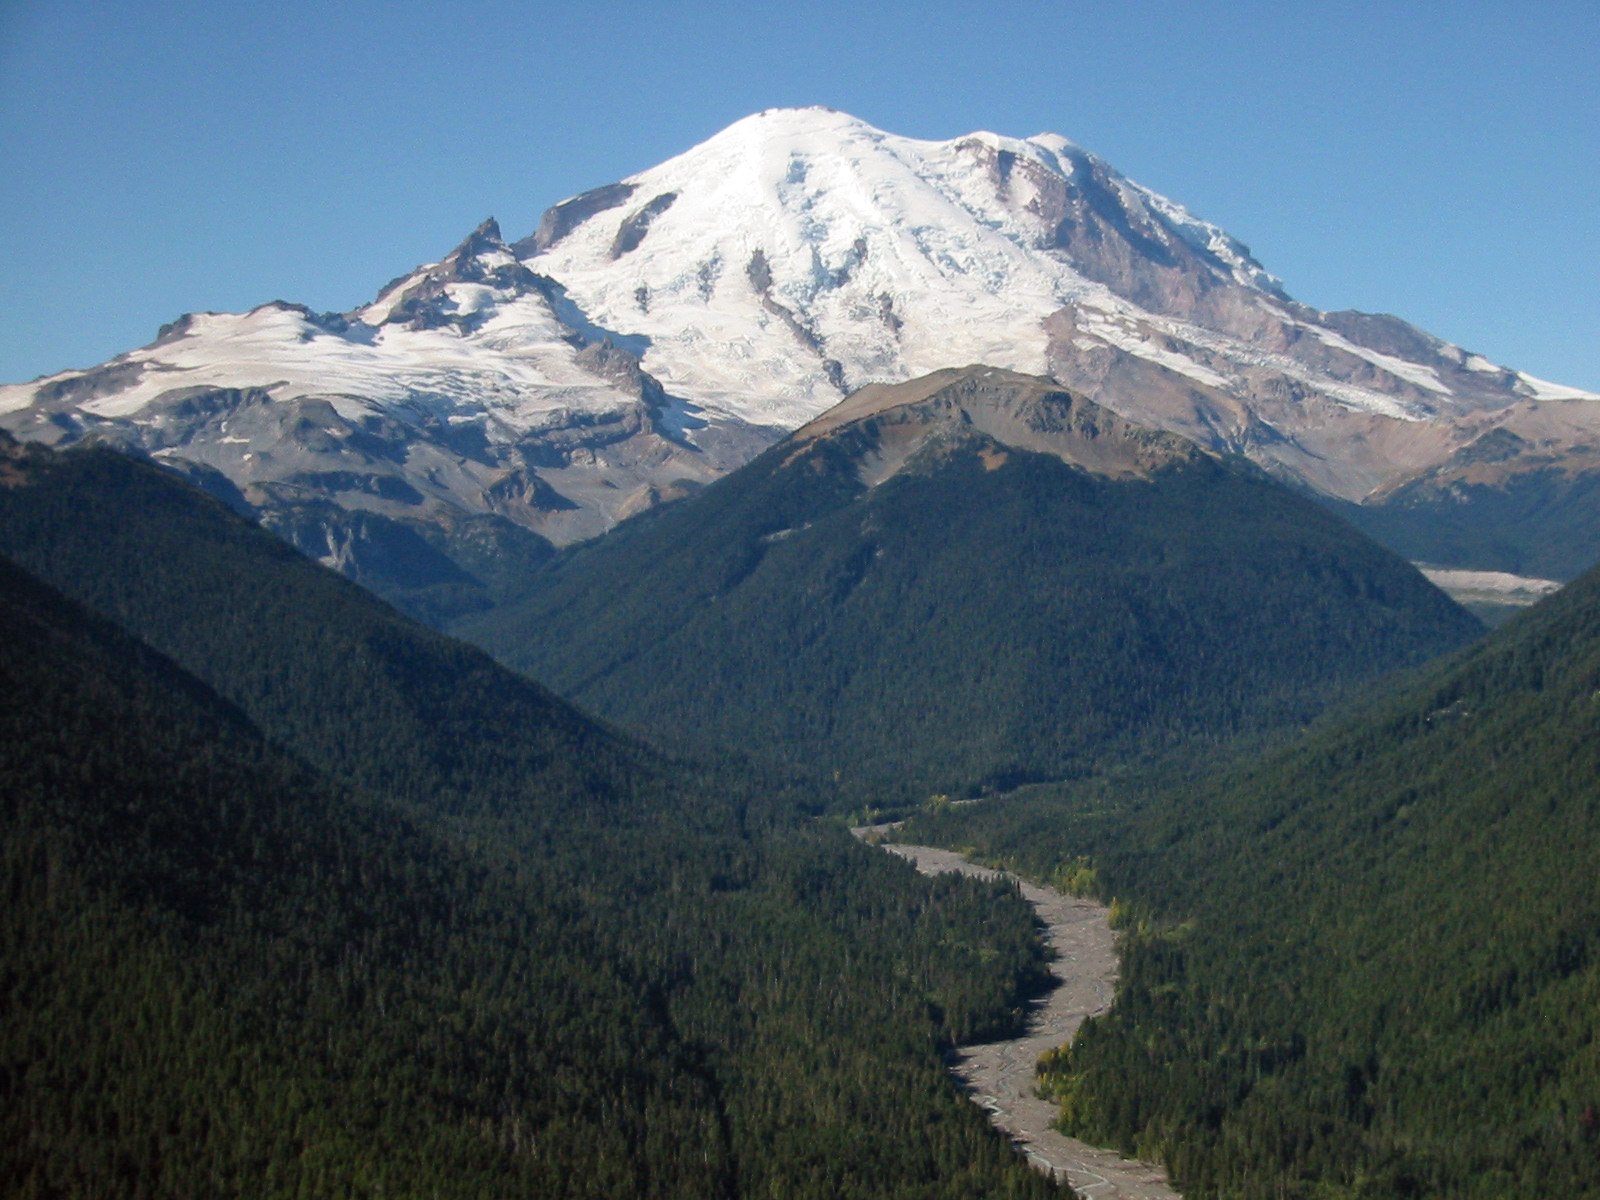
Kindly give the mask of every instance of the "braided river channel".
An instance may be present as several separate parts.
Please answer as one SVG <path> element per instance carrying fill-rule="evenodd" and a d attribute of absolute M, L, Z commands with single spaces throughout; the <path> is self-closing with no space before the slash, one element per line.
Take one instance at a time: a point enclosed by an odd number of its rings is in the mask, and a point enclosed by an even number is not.
<path fill-rule="evenodd" d="M 1117 965 L 1114 936 L 1106 907 L 972 863 L 951 850 L 883 842 L 882 849 L 909 859 L 922 874 L 957 872 L 987 879 L 1003 878 L 1015 881 L 1043 924 L 1045 941 L 1055 955 L 1051 969 L 1059 984 L 1033 1002 L 1023 1035 L 1009 1040 L 958 1047 L 951 1054 L 950 1069 L 970 1096 L 1038 1169 L 1082 1195 L 1099 1200 L 1175 1200 L 1178 1196 L 1159 1166 L 1128 1159 L 1064 1135 L 1053 1127 L 1057 1107 L 1035 1094 L 1035 1064 L 1046 1051 L 1070 1042 L 1084 1019 L 1107 1010 L 1114 995 Z M 857 829 L 858 837 L 889 830 Z"/>

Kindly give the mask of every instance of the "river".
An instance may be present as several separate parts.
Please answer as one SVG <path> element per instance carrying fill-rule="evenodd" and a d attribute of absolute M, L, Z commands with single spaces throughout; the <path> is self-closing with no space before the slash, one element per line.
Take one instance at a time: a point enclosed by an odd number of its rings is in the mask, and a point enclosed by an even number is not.
<path fill-rule="evenodd" d="M 1128 1159 L 1055 1131 L 1056 1105 L 1035 1095 L 1035 1066 L 1044 1052 L 1070 1041 L 1085 1018 L 1105 1011 L 1113 999 L 1117 965 L 1114 936 L 1104 906 L 1016 879 L 1045 926 L 1045 939 L 1056 955 L 1051 969 L 1060 984 L 1034 1003 L 1022 1036 L 1010 1040 L 959 1047 L 951 1055 L 951 1069 L 973 1100 L 988 1111 L 994 1124 L 1008 1134 L 1034 1165 L 1083 1196 L 1101 1200 L 1177 1200 L 1161 1167 Z M 884 843 L 882 848 L 908 859 L 925 875 L 954 871 L 982 878 L 1017 878 L 977 865 L 946 849 Z"/>

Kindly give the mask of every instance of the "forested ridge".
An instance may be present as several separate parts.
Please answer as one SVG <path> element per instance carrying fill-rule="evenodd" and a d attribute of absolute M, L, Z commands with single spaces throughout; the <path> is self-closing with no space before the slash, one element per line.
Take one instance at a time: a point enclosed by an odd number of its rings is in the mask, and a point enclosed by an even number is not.
<path fill-rule="evenodd" d="M 553 1190 L 567 1176 L 604 1188 L 635 1184 L 630 1146 L 657 1125 L 682 1138 L 682 1155 L 654 1165 L 664 1194 L 695 1194 L 706 1154 L 724 1149 L 696 1107 L 713 1108 L 674 1046 L 622 976 L 604 968 L 605 949 L 538 879 L 487 868 L 411 822 L 337 790 L 265 742 L 235 713 L 159 656 L 80 613 L 6 564 L 3 580 L 5 730 L 6 868 L 3 1178 L 9 1195 L 434 1192 L 486 1195 L 525 1180 Z M 523 1169 L 503 1148 L 542 1146 Z"/>
<path fill-rule="evenodd" d="M 1141 478 L 1111 478 L 969 433 L 924 452 L 911 466 L 875 488 L 860 480 L 873 443 L 852 427 L 838 437 L 787 441 L 695 497 L 629 521 L 601 539 L 567 550 L 528 578 L 527 595 L 462 626 L 463 633 L 582 704 L 628 726 L 680 744 L 734 746 L 761 762 L 809 776 L 843 803 L 919 802 L 934 792 L 976 794 L 1036 780 L 1081 776 L 1138 758 L 1303 723 L 1343 688 L 1460 645 L 1482 628 L 1394 555 L 1248 465 L 1192 454 Z"/>
<path fill-rule="evenodd" d="M 1043 972 L 1030 914 L 1011 888 L 927 879 L 722 769 L 675 762 L 596 725 L 482 655 L 414 625 L 155 468 L 109 454 L 9 449 L 0 488 L 0 546 L 49 582 L 0 566 L 6 919 L 0 993 L 0 1187 L 18 1195 L 1040 1196 L 1052 1193 L 949 1084 L 941 1047 L 1006 1027 Z"/>
<path fill-rule="evenodd" d="M 971 847 L 982 856 L 1111 897 L 1128 934 L 1118 1003 L 1044 1070 L 1069 1130 L 1166 1159 L 1187 1195 L 1257 1196 L 1600 1196 L 1600 1058 L 1593 1032 L 1600 995 L 1600 574 L 1592 572 L 1476 645 L 1273 753 L 1204 776 L 1031 791 L 983 809 L 918 818 L 913 835 Z"/>

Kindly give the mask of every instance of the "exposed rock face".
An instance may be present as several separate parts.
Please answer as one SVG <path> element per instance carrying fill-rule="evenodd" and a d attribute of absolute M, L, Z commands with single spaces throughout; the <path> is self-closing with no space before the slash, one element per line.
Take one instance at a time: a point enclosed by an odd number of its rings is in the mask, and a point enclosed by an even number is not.
<path fill-rule="evenodd" d="M 537 253 L 552 246 L 578 225 L 599 213 L 626 203 L 636 188 L 632 184 L 619 183 L 597 188 L 552 206 L 543 215 L 540 225 L 533 235 L 515 245 L 514 250 L 519 254 Z"/>
<path fill-rule="evenodd" d="M 612 245 L 611 254 L 614 259 L 619 258 L 637 248 L 648 232 L 651 222 L 671 205 L 676 198 L 676 193 L 668 192 L 654 198 L 624 220 Z"/>
<path fill-rule="evenodd" d="M 801 424 L 858 385 L 905 379 L 967 360 L 1044 373 L 1132 419 L 1178 432 L 1212 449 L 1243 454 L 1287 480 L 1339 501 L 1380 507 L 1409 479 L 1439 467 L 1490 430 L 1503 428 L 1539 450 L 1526 469 L 1539 469 L 1553 456 L 1583 474 L 1586 445 L 1600 435 L 1597 398 L 1526 377 L 1385 315 L 1318 311 L 1295 302 L 1240 242 L 1054 134 L 1019 140 L 981 133 L 938 144 L 899 138 L 827 109 L 762 113 L 628 182 L 642 194 L 677 197 L 652 224 L 649 240 L 620 261 L 609 256 L 621 217 L 600 212 L 527 261 L 557 278 L 594 319 L 649 339 L 643 363 L 671 389 L 716 409 L 762 412 L 781 424 Z M 1482 546 L 1462 552 L 1497 566 L 1495 550 Z"/>
<path fill-rule="evenodd" d="M 867 386 L 795 433 L 791 441 L 797 455 L 818 439 L 844 439 L 853 443 L 849 457 L 858 463 L 861 482 L 878 486 L 909 466 L 926 467 L 926 459 L 979 445 L 984 464 L 990 471 L 1004 464 L 1011 449 L 1047 454 L 1099 476 L 1117 479 L 1143 478 L 1159 467 L 1194 461 L 1205 454 L 1190 440 L 1135 424 L 1044 379 L 980 365 L 942 371 L 903 384 Z"/>

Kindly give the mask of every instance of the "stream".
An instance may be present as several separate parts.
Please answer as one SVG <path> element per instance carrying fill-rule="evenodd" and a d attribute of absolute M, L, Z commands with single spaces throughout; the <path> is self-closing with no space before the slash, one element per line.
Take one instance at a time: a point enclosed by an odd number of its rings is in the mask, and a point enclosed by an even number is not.
<path fill-rule="evenodd" d="M 1070 1041 L 1085 1018 L 1105 1011 L 1113 999 L 1117 967 L 1114 936 L 1104 906 L 1020 880 L 1004 872 L 975 865 L 952 851 L 929 847 L 883 843 L 881 848 L 909 859 L 924 875 L 954 871 L 982 878 L 1013 878 L 1045 926 L 1045 942 L 1056 954 L 1050 969 L 1060 984 L 1033 1002 L 1024 1033 L 1015 1039 L 957 1047 L 950 1057 L 951 1070 L 967 1091 L 1038 1169 L 1085 1197 L 1136 1200 L 1175 1200 L 1180 1195 L 1170 1186 L 1161 1167 L 1121 1157 L 1114 1151 L 1094 1147 L 1053 1129 L 1056 1105 L 1035 1095 L 1035 1066 L 1042 1053 Z M 860 836 L 872 831 L 854 830 Z"/>

